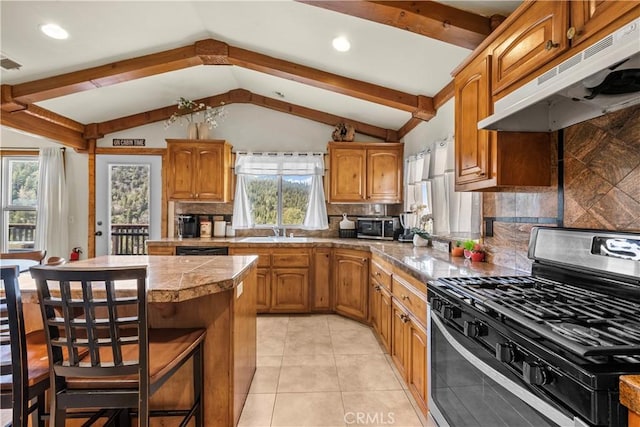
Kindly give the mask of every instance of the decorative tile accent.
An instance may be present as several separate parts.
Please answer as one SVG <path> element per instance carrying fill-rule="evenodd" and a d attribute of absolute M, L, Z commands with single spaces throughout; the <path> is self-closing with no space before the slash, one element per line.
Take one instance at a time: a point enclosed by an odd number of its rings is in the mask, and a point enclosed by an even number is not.
<path fill-rule="evenodd" d="M 600 150 L 594 150 L 583 159 L 590 170 L 602 177 L 610 183 L 614 185 L 618 184 L 624 177 L 640 164 L 640 151 L 632 148 L 615 138 L 610 138 Z"/>
<path fill-rule="evenodd" d="M 618 188 L 636 201 L 640 202 L 640 167 L 637 167 L 627 175 L 617 186 Z"/>
<path fill-rule="evenodd" d="M 634 200 L 617 188 L 614 188 L 595 205 L 589 211 L 593 217 L 607 229 L 614 230 L 623 230 L 640 215 L 640 203 Z"/>

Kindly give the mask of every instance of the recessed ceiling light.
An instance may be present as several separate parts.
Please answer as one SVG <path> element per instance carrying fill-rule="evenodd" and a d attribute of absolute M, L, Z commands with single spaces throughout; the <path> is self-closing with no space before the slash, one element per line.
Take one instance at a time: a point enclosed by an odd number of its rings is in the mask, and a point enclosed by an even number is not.
<path fill-rule="evenodd" d="M 44 24 L 40 26 L 40 30 L 49 37 L 60 40 L 67 39 L 69 35 L 67 31 L 63 28 L 56 24 Z"/>
<path fill-rule="evenodd" d="M 333 39 L 332 44 L 335 50 L 339 51 L 340 52 L 346 52 L 350 50 L 350 45 L 351 47 L 349 40 L 345 37 L 341 36 Z"/>

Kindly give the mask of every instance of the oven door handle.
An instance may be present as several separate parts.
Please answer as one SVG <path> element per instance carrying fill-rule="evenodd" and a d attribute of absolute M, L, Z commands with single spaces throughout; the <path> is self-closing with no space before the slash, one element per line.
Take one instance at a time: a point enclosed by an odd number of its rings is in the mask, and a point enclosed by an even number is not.
<path fill-rule="evenodd" d="M 434 324 L 453 348 L 470 363 L 488 377 L 492 379 L 540 413 L 554 422 L 563 427 L 570 427 L 583 426 L 586 425 L 576 418 L 570 418 L 565 414 L 527 390 L 520 385 L 500 373 L 470 352 L 451 335 L 444 324 L 435 313 L 431 312 L 431 319 Z"/>

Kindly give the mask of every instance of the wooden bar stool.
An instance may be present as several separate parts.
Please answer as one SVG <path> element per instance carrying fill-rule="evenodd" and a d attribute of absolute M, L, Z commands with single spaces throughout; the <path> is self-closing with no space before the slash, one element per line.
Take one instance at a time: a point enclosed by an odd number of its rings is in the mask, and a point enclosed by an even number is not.
<path fill-rule="evenodd" d="M 1 403 L 3 408 L 12 407 L 12 426 L 17 427 L 28 426 L 28 415 L 34 413 L 33 425 L 44 426 L 43 416 L 45 399 L 44 394 L 49 387 L 49 365 L 44 331 L 40 330 L 26 334 L 24 322 L 18 277 L 18 266 L 7 266 L 1 268 L 1 277 L 4 288 L 4 294 L 0 299 L 0 329 Z"/>
<path fill-rule="evenodd" d="M 203 378 L 203 353 L 204 329 L 149 329 L 147 318 L 146 266 L 105 269 L 66 268 L 62 266 L 37 266 L 30 269 L 38 290 L 49 356 L 52 362 L 51 381 L 52 385 L 51 414 L 51 426 L 64 427 L 67 409 L 109 408 L 125 410 L 125 419 L 129 410 L 137 411 L 138 426 L 148 426 L 150 416 L 182 416 L 184 426 L 194 416 L 196 426 L 203 426 L 202 408 Z M 190 358 L 193 363 L 194 402 L 191 408 L 161 411 L 149 411 L 149 397 Z M 134 281 L 136 289 L 128 295 L 116 290 L 123 281 Z"/>

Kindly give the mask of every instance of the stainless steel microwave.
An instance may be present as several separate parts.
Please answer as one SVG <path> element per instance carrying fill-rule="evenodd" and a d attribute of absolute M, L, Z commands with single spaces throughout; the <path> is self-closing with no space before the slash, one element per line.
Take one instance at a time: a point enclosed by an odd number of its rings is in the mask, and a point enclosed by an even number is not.
<path fill-rule="evenodd" d="M 386 217 L 362 217 L 357 219 L 357 237 L 366 239 L 389 240 L 393 240 L 396 232 L 398 231 L 400 227 L 398 218 Z"/>

